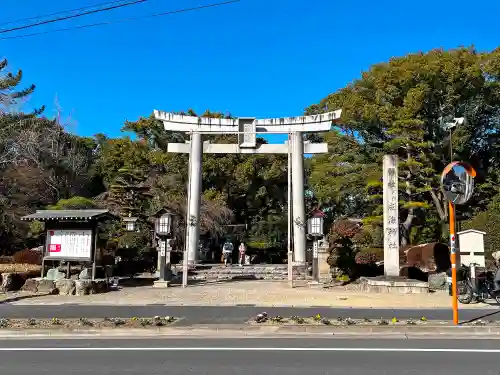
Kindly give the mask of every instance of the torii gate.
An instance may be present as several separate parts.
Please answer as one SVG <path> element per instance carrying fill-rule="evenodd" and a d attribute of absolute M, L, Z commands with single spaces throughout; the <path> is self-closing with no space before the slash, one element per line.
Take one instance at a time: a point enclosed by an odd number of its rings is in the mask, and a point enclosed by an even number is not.
<path fill-rule="evenodd" d="M 333 122 L 340 120 L 341 110 L 317 115 L 271 119 L 240 118 L 234 119 L 225 119 L 187 116 L 154 110 L 155 118 L 162 121 L 166 131 L 173 131 L 190 133 L 191 140 L 184 143 L 169 143 L 167 151 L 175 153 L 189 153 L 188 217 L 186 232 L 187 261 L 192 264 L 196 262 L 199 239 L 199 221 L 201 197 L 202 173 L 202 153 L 243 154 L 289 154 L 289 171 L 290 169 L 290 153 L 292 161 L 293 227 L 294 263 L 303 264 L 306 260 L 306 220 L 304 195 L 304 154 L 328 153 L 328 145 L 324 143 L 314 143 L 304 142 L 302 133 L 309 132 L 321 132 L 330 131 Z M 239 144 L 212 144 L 208 141 L 202 143 L 202 134 L 239 134 Z M 289 134 L 290 143 L 280 144 L 256 144 L 257 134 L 274 134 Z"/>

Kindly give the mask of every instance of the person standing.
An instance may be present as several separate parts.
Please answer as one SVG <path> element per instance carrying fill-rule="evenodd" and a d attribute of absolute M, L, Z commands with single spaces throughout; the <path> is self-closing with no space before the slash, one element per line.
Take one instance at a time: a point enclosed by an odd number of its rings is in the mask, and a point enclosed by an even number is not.
<path fill-rule="evenodd" d="M 244 243 L 242 241 L 239 246 L 239 264 L 241 268 L 245 262 L 246 247 Z"/>
<path fill-rule="evenodd" d="M 496 272 L 494 278 L 495 292 L 500 292 L 500 251 L 497 251 L 492 253 L 492 256 L 495 263 L 496 268 Z"/>
<path fill-rule="evenodd" d="M 232 253 L 234 249 L 234 247 L 232 243 L 228 241 L 226 241 L 223 246 L 223 257 L 225 266 L 232 262 L 231 261 Z"/>

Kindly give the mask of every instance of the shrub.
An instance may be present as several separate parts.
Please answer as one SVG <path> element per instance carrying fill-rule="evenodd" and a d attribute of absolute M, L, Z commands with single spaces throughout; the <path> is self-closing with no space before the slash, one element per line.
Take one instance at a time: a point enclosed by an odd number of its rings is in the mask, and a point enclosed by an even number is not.
<path fill-rule="evenodd" d="M 140 324 L 143 326 L 148 326 L 153 324 L 152 320 L 151 319 L 143 318 L 140 320 Z"/>
<path fill-rule="evenodd" d="M 41 252 L 36 251 L 29 249 L 25 249 L 15 253 L 12 258 L 12 262 L 18 264 L 24 264 L 41 265 L 42 263 L 42 256 Z"/>
<path fill-rule="evenodd" d="M 344 274 L 342 275 L 340 275 L 336 276 L 335 280 L 341 282 L 348 282 L 350 281 L 350 277 L 348 275 Z"/>
<path fill-rule="evenodd" d="M 362 229 L 358 223 L 347 220 L 339 220 L 333 224 L 331 230 L 331 234 L 335 236 L 343 237 L 352 238 L 361 232 Z"/>
<path fill-rule="evenodd" d="M 377 259 L 377 258 L 376 254 L 368 252 L 366 252 L 360 253 L 362 252 L 355 254 L 355 260 L 356 264 L 372 264 L 376 263 Z"/>
<path fill-rule="evenodd" d="M 275 317 L 271 317 L 271 321 L 275 323 L 284 323 L 285 321 L 284 317 L 280 316 L 273 316 Z"/>
<path fill-rule="evenodd" d="M 339 258 L 335 250 L 333 250 L 330 254 L 327 259 L 327 264 L 331 267 L 335 267 L 337 266 L 338 258 Z"/>
<path fill-rule="evenodd" d="M 361 232 L 361 226 L 355 222 L 347 220 L 338 220 L 331 228 L 329 235 L 329 240 L 332 246 L 329 258 L 327 259 L 327 263 L 332 267 L 338 267 L 345 273 L 350 276 L 353 275 L 355 268 L 355 258 L 356 250 L 354 244 L 353 238 Z"/>
<path fill-rule="evenodd" d="M 79 321 L 80 325 L 85 326 L 93 326 L 93 322 L 90 320 L 86 318 L 80 318 Z"/>
<path fill-rule="evenodd" d="M 301 317 L 297 316 L 293 316 L 292 315 L 291 320 L 298 324 L 303 324 L 305 323 L 305 319 Z"/>
<path fill-rule="evenodd" d="M 344 320 L 345 324 L 350 325 L 355 325 L 356 323 L 356 321 L 350 318 L 348 318 Z"/>

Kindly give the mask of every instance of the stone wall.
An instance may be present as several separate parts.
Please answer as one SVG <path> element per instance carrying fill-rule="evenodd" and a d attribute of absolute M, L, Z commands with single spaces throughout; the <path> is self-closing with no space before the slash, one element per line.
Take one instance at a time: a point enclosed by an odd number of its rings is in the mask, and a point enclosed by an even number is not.
<path fill-rule="evenodd" d="M 107 291 L 107 282 L 103 280 L 90 281 L 88 271 L 84 269 L 76 278 L 68 279 L 64 278 L 65 274 L 56 269 L 51 269 L 46 278 L 32 278 L 31 275 L 24 273 L 4 273 L 0 274 L 0 293 L 20 291 L 38 294 L 42 294 L 79 295 L 101 293 Z"/>
<path fill-rule="evenodd" d="M 97 280 L 93 281 L 89 280 L 79 280 L 65 279 L 51 280 L 39 278 L 27 280 L 21 290 L 26 292 L 46 294 L 73 295 L 81 296 L 82 295 L 102 293 L 107 291 L 107 284 L 105 280 Z"/>

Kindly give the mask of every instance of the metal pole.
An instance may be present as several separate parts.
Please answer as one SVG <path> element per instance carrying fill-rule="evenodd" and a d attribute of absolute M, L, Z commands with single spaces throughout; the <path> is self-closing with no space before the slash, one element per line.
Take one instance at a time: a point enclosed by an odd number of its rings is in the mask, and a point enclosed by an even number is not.
<path fill-rule="evenodd" d="M 453 153 L 452 136 L 452 128 L 450 128 L 449 133 L 450 152 L 450 162 L 453 162 Z"/>
<path fill-rule="evenodd" d="M 457 274 L 456 263 L 457 255 L 456 257 L 455 235 L 455 208 L 453 203 L 449 201 L 449 217 L 450 239 L 451 265 L 452 269 L 452 301 L 453 321 L 454 325 L 458 325 L 458 312 L 457 289 Z"/>
<path fill-rule="evenodd" d="M 187 196 L 186 221 L 185 231 L 186 229 L 185 238 L 185 245 L 183 257 L 183 272 L 182 285 L 185 289 L 188 285 L 188 259 L 189 237 L 189 223 L 190 217 L 189 219 L 190 207 L 190 194 L 191 176 L 192 172 L 191 168 L 192 152 L 193 147 L 192 136 L 191 132 L 190 141 L 190 149 L 188 165 L 188 173 Z"/>
<path fill-rule="evenodd" d="M 292 178 L 292 142 L 291 135 L 289 132 L 288 137 L 288 165 L 287 169 L 288 195 L 288 206 L 287 213 L 288 219 L 287 223 L 288 227 L 287 229 L 288 233 L 287 237 L 288 263 L 288 280 L 289 286 L 293 288 L 293 263 L 292 240 Z"/>

